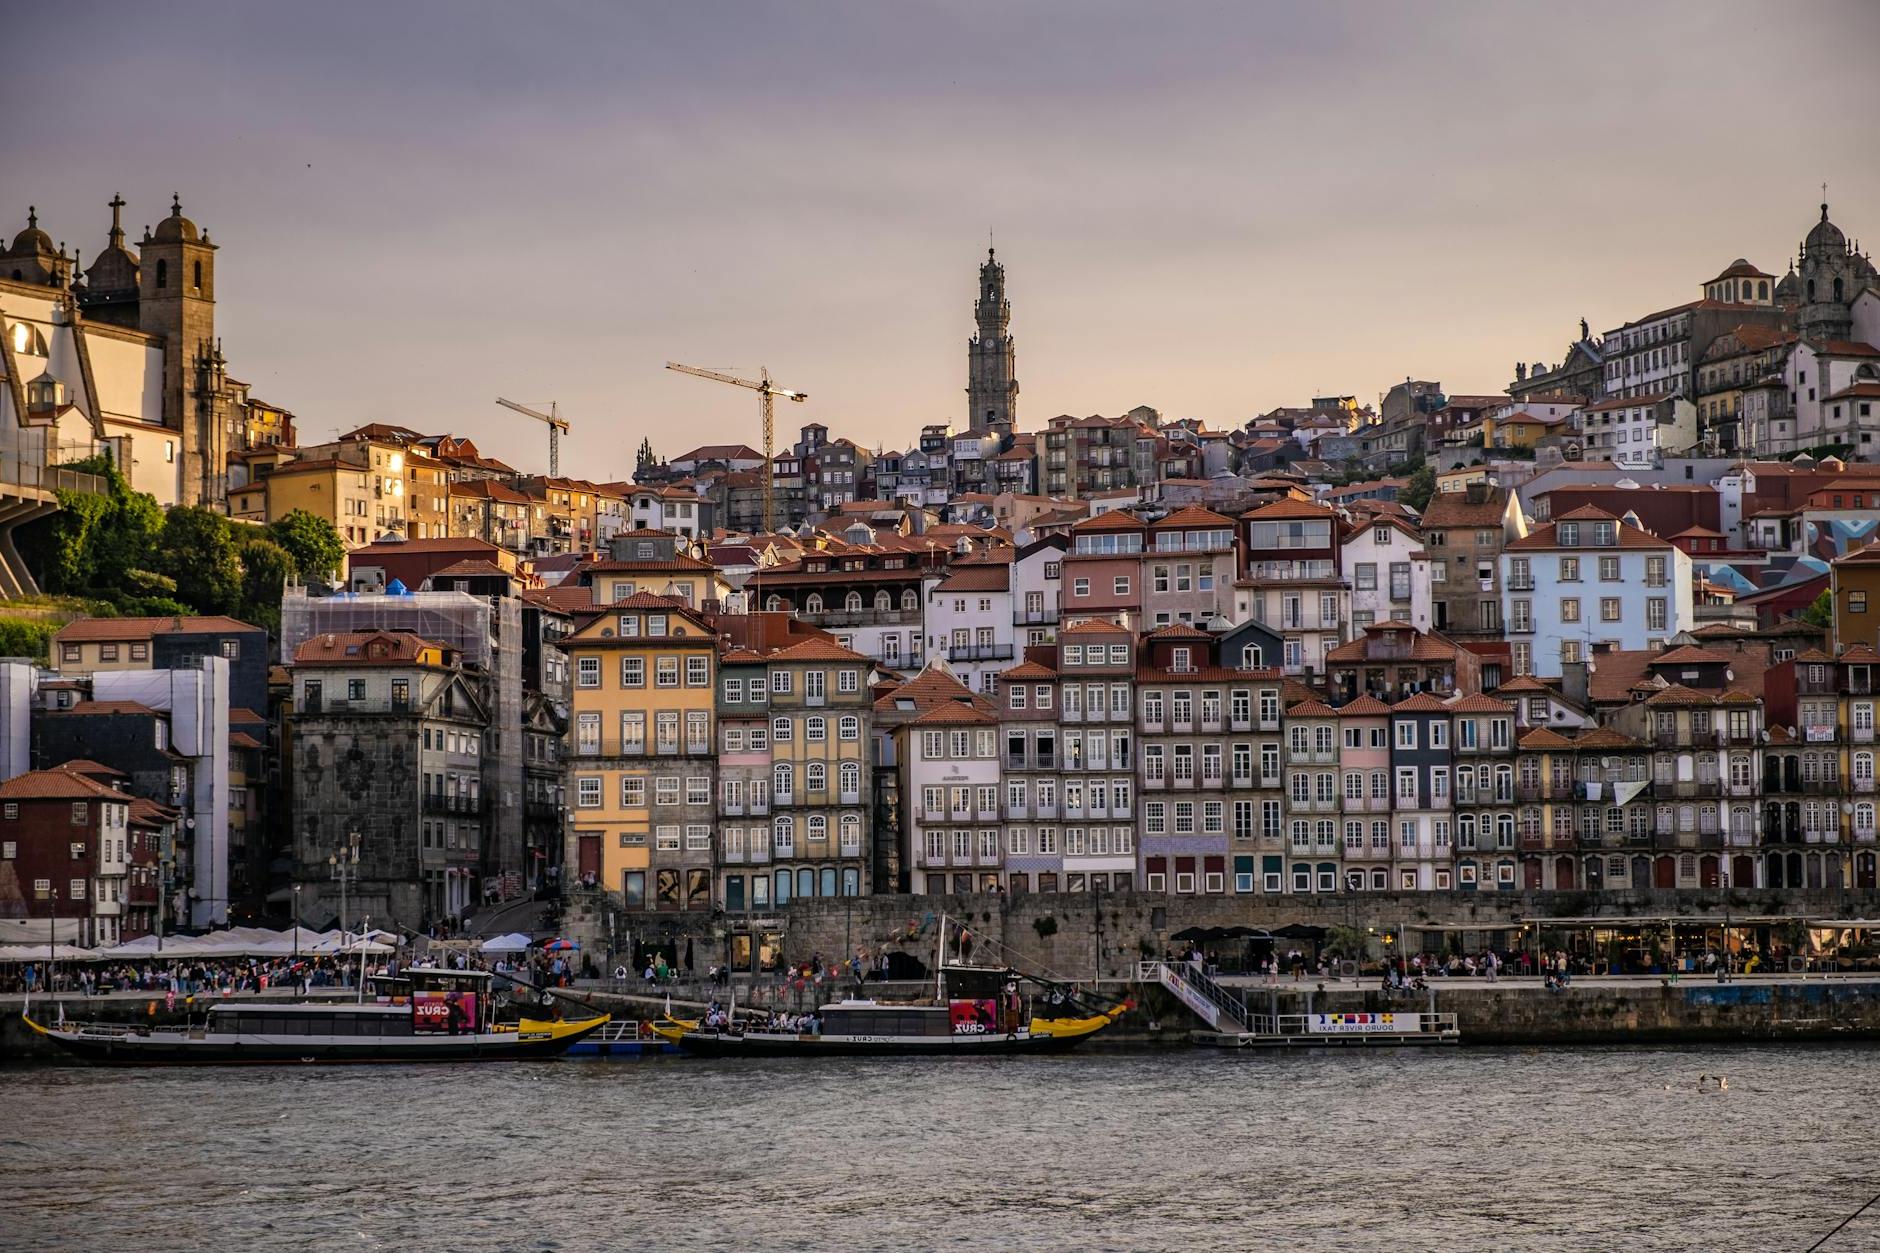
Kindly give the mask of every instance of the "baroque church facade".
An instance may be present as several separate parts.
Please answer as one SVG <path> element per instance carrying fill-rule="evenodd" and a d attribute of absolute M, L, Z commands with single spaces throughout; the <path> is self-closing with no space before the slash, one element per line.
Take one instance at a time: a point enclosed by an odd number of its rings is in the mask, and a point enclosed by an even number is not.
<path fill-rule="evenodd" d="M 261 413 L 280 439 L 285 413 L 249 400 L 245 385 L 229 377 L 215 322 L 218 248 L 173 198 L 169 214 L 130 247 L 122 224 L 123 198 L 113 197 L 107 242 L 88 267 L 39 226 L 36 210 L 0 257 L 0 374 L 0 457 L 19 472 L 5 476 L 13 481 L 102 453 L 110 456 L 135 489 L 150 493 L 159 503 L 226 507 L 230 453 L 247 445 L 251 416 Z"/>

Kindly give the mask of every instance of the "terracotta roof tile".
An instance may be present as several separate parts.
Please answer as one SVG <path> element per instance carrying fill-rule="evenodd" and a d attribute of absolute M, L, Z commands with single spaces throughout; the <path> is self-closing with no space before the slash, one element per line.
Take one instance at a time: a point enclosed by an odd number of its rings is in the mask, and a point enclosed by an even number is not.
<path fill-rule="evenodd" d="M 0 783 L 0 796 L 10 800 L 29 799 L 71 799 L 75 800 L 112 799 L 129 802 L 129 797 L 79 772 L 56 767 L 51 769 L 31 771 Z"/>
<path fill-rule="evenodd" d="M 1326 506 L 1317 503 L 1289 497 L 1251 510 L 1240 515 L 1243 520 L 1326 519 L 1335 517 L 1335 511 Z"/>
<path fill-rule="evenodd" d="M 1416 712 L 1449 713 L 1451 708 L 1429 692 L 1418 692 L 1396 703 L 1392 708 L 1394 713 Z"/>
<path fill-rule="evenodd" d="M 820 639 L 808 639 L 783 649 L 771 655 L 770 660 L 784 662 L 830 661 L 835 662 L 868 662 L 868 658 L 831 641 Z"/>
<path fill-rule="evenodd" d="M 364 631 L 327 633 L 311 637 L 296 648 L 294 659 L 295 666 L 320 665 L 353 666 L 383 664 L 411 664 L 417 661 L 422 650 L 448 648 L 408 631 Z"/>
<path fill-rule="evenodd" d="M 1231 528 L 1234 524 L 1232 519 L 1202 507 L 1191 505 L 1168 515 L 1151 525 L 1152 530 L 1194 526 L 1206 526 L 1216 528 Z"/>
<path fill-rule="evenodd" d="M 1336 711 L 1339 716 L 1364 717 L 1388 716 L 1391 711 L 1389 706 L 1375 697 L 1368 695 L 1362 695 L 1339 707 Z"/>
<path fill-rule="evenodd" d="M 1552 729 L 1543 727 L 1529 730 L 1519 738 L 1518 745 L 1521 750 L 1567 749 L 1573 747 L 1572 741 Z"/>
<path fill-rule="evenodd" d="M 1293 718 L 1332 717 L 1337 715 L 1337 711 L 1320 701 L 1315 699 L 1300 702 L 1286 708 L 1286 717 Z"/>
<path fill-rule="evenodd" d="M 183 633 L 259 632 L 263 629 L 223 615 L 206 616 L 113 618 L 78 618 L 64 624 L 52 637 L 55 643 L 136 641 L 149 639 L 156 635 Z"/>
<path fill-rule="evenodd" d="M 1058 672 L 1038 662 L 1029 660 L 1005 671 L 1001 677 L 1001 681 L 1035 679 L 1057 679 Z"/>
<path fill-rule="evenodd" d="M 1507 703 L 1482 694 L 1471 694 L 1451 701 L 1447 707 L 1453 712 L 1468 713 L 1512 714 L 1515 708 Z"/>

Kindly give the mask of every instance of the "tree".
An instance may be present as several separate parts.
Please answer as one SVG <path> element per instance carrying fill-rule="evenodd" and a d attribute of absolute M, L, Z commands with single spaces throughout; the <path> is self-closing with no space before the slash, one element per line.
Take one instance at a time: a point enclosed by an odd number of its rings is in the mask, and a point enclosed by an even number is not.
<path fill-rule="evenodd" d="M 1426 509 L 1436 489 L 1435 473 L 1433 468 L 1426 463 L 1417 469 L 1410 477 L 1406 486 L 1399 490 L 1398 502 L 1420 513 Z"/>
<path fill-rule="evenodd" d="M 147 570 L 164 520 L 161 508 L 152 496 L 133 490 L 109 457 L 93 457 L 66 467 L 103 479 L 103 492 L 59 489 L 60 512 L 21 530 L 23 554 L 47 591 L 94 594 L 111 599 L 117 599 L 140 571 Z"/>
<path fill-rule="evenodd" d="M 1813 626 L 1829 630 L 1833 625 L 1833 595 L 1831 590 L 1824 590 L 1800 615 L 1803 621 Z"/>
<path fill-rule="evenodd" d="M 245 622 L 264 627 L 272 635 L 278 635 L 283 588 L 296 571 L 295 559 L 284 547 L 265 538 L 255 537 L 243 544 L 240 550 L 242 572 L 241 617 Z"/>
<path fill-rule="evenodd" d="M 266 527 L 266 538 L 287 552 L 300 579 L 304 581 L 327 578 L 340 569 L 345 556 L 345 546 L 334 525 L 327 520 L 300 509 L 295 509 Z"/>
<path fill-rule="evenodd" d="M 228 519 L 202 506 L 174 507 L 163 521 L 158 559 L 162 571 L 176 582 L 177 599 L 202 614 L 233 614 L 241 606 L 242 570 L 237 544 Z"/>

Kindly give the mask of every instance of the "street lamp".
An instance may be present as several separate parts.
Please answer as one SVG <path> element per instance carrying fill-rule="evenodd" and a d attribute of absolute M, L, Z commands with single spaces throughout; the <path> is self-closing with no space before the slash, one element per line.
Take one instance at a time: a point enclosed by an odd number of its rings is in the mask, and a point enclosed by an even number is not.
<path fill-rule="evenodd" d="M 298 934 L 301 916 L 299 903 L 302 885 L 295 883 L 292 888 L 293 898 L 292 923 L 294 950 L 294 958 L 297 965 L 299 955 L 298 946 Z"/>
<path fill-rule="evenodd" d="M 50 910 L 48 940 L 48 963 L 46 984 L 48 995 L 53 994 L 54 969 L 56 962 L 56 927 L 59 896 L 56 883 L 49 888 L 51 906 Z"/>
<path fill-rule="evenodd" d="M 357 881 L 361 835 L 355 831 L 349 833 L 348 844 L 338 853 L 328 856 L 330 877 L 339 884 L 341 899 L 340 917 L 342 934 L 342 952 L 346 940 L 349 936 L 347 899 L 349 884 Z"/>

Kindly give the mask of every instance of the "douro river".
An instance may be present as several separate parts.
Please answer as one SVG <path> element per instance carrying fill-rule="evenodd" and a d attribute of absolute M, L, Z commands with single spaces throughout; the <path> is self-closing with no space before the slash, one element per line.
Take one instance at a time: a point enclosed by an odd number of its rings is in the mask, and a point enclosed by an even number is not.
<path fill-rule="evenodd" d="M 0 1245 L 5 1250 L 746 1250 L 976 1249 L 1803 1250 L 1880 1190 L 1873 1142 L 1875 1050 L 1859 1047 L 1690 1049 L 1339 1051 L 1284 1054 L 1080 1054 L 1062 1058 L 723 1063 L 670 1059 L 408 1068 L 113 1071 L 32 1067 L 0 1071 Z M 1880 1203 L 1824 1245 L 1824 1252 L 1880 1248 Z M 1699 1074 L 1726 1077 L 1728 1090 L 1698 1090 Z"/>

